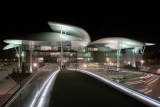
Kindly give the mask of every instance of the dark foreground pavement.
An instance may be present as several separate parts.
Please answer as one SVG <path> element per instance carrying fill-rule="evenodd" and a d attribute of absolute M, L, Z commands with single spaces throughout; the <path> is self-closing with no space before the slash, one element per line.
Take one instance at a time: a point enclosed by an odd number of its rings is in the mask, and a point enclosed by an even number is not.
<path fill-rule="evenodd" d="M 52 96 L 50 100 L 50 106 L 48 107 L 146 107 L 148 106 L 131 97 L 127 95 L 126 95 L 119 91 L 107 85 L 92 77 L 88 76 L 88 75 L 73 71 L 69 71 L 65 70 L 66 71 L 60 71 L 55 82 L 54 88 L 53 88 L 52 92 Z"/>

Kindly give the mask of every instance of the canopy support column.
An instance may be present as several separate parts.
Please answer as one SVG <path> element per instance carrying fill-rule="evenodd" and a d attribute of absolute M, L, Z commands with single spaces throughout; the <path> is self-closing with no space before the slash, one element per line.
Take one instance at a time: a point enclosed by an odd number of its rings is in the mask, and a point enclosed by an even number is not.
<path fill-rule="evenodd" d="M 63 45 L 61 40 L 61 68 L 63 64 L 63 46 L 62 48 Z"/>
<path fill-rule="evenodd" d="M 118 42 L 117 45 L 117 67 L 120 67 L 119 61 L 119 57 L 122 45 L 122 44 Z"/>
<path fill-rule="evenodd" d="M 32 70 L 32 59 L 33 47 L 33 42 L 31 41 L 29 45 L 30 49 L 30 73 L 34 72 Z"/>
<path fill-rule="evenodd" d="M 20 54 L 21 56 L 20 51 L 20 44 L 18 48 L 18 54 L 19 52 L 18 57 L 18 67 L 20 67 Z"/>
<path fill-rule="evenodd" d="M 18 58 L 19 61 L 19 53 L 17 51 L 16 46 L 15 48 Z M 18 66 L 19 68 L 19 64 L 18 62 Z"/>
<path fill-rule="evenodd" d="M 135 68 L 135 56 L 136 46 L 133 50 L 133 65 Z"/>
<path fill-rule="evenodd" d="M 63 44 L 61 40 L 61 64 L 60 68 L 62 69 L 63 63 Z M 62 37 L 62 26 L 61 29 L 61 33 L 60 37 Z"/>

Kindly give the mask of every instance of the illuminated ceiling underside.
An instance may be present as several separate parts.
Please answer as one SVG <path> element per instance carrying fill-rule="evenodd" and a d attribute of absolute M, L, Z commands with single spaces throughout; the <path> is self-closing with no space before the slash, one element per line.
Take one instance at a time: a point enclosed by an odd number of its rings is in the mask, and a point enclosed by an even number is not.
<path fill-rule="evenodd" d="M 152 43 L 146 43 L 131 39 L 120 37 L 109 37 L 111 38 L 106 38 L 100 39 L 90 43 L 88 46 L 94 46 L 98 45 L 96 46 L 101 45 L 102 47 L 102 45 L 106 47 L 110 47 L 112 49 L 116 49 L 114 50 L 118 49 L 118 41 L 121 45 L 122 43 L 122 45 L 121 49 L 130 48 L 139 47 L 147 45 L 145 46 L 154 45 L 156 44 Z"/>

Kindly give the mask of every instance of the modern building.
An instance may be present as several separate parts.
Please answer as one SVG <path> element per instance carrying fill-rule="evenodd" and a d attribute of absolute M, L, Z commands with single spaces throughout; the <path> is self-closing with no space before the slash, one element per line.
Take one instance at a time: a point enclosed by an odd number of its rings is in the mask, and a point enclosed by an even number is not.
<path fill-rule="evenodd" d="M 155 44 L 151 43 L 146 43 L 131 39 L 127 38 L 119 37 L 113 37 L 100 39 L 92 42 L 91 41 L 90 37 L 87 32 L 83 29 L 79 27 L 74 26 L 55 22 L 48 22 L 49 25 L 54 32 L 49 32 L 37 33 L 26 35 L 20 36 L 23 38 L 13 38 L 4 40 L 5 43 L 9 44 L 2 49 L 5 50 L 12 48 L 15 48 L 16 52 L 17 52 L 19 57 L 18 56 L 19 61 L 18 64 L 20 67 L 20 59 L 28 64 L 30 72 L 32 72 L 32 68 L 33 63 L 36 63 L 40 65 L 46 63 L 56 63 L 60 65 L 64 65 L 69 66 L 71 62 L 72 63 L 100 64 L 105 65 L 116 66 L 118 67 L 130 64 L 134 66 L 136 61 L 140 62 L 142 60 L 142 56 L 146 46 L 153 45 Z M 19 49 L 18 50 L 14 47 L 19 47 Z"/>

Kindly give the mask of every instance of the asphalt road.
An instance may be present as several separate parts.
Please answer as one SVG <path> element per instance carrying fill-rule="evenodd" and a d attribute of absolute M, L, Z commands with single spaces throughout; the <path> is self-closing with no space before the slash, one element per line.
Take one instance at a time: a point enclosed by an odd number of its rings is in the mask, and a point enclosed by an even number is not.
<path fill-rule="evenodd" d="M 160 74 L 160 71 L 157 71 L 160 69 L 160 65 L 154 65 L 150 67 L 150 71 L 149 69 L 148 72 Z"/>
<path fill-rule="evenodd" d="M 146 107 L 148 106 L 131 97 L 107 85 L 92 77 L 88 76 L 88 75 L 73 71 L 69 71 L 65 70 L 66 71 L 60 71 L 55 82 L 55 84 L 52 91 L 52 95 L 50 100 L 50 104 L 49 107 L 101 107 L 105 106 L 112 107 Z"/>

